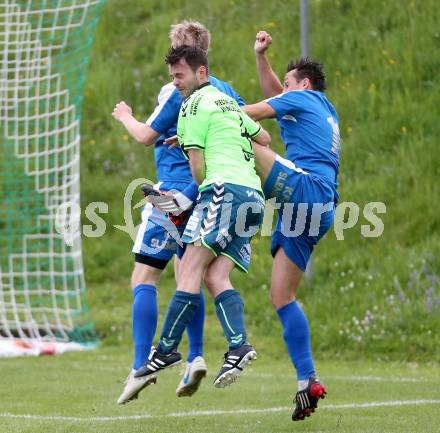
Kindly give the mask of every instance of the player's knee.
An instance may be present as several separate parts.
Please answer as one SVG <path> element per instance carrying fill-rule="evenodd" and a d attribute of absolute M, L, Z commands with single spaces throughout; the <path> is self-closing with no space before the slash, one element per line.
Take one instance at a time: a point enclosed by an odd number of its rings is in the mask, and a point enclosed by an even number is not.
<path fill-rule="evenodd" d="M 211 292 L 209 293 L 214 293 L 219 290 L 230 286 L 229 277 L 216 271 L 218 270 L 208 268 L 204 275 L 204 281 L 206 288 Z"/>
<path fill-rule="evenodd" d="M 210 292 L 213 290 L 215 290 L 215 288 L 219 281 L 218 276 L 216 276 L 214 272 L 208 269 L 205 273 L 204 276 L 204 283 L 206 287 Z"/>
<path fill-rule="evenodd" d="M 276 294 L 271 290 L 269 293 L 269 299 L 274 308 L 277 309 L 281 307 L 278 307 L 279 303 L 279 296 Z"/>
<path fill-rule="evenodd" d="M 294 294 L 281 292 L 271 289 L 269 293 L 270 302 L 274 307 L 274 308 L 278 310 L 294 300 L 295 298 Z"/>
<path fill-rule="evenodd" d="M 139 279 L 135 268 L 132 273 L 131 278 L 131 287 L 134 288 L 138 285 L 139 285 Z"/>
<path fill-rule="evenodd" d="M 156 286 L 157 283 L 160 276 L 161 270 L 150 267 L 150 266 L 145 265 L 141 267 L 136 266 L 133 270 L 131 277 L 131 287 L 134 288 L 142 284 L 147 285 L 151 285 Z"/>

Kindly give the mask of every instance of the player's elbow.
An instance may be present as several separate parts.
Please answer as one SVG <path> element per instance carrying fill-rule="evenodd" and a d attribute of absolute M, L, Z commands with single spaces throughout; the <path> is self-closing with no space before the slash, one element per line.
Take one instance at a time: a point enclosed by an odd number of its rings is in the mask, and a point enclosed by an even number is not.
<path fill-rule="evenodd" d="M 141 134 L 137 137 L 136 138 L 137 142 L 145 146 L 149 146 L 155 143 L 155 138 L 150 135 L 151 134 L 145 133 L 145 134 Z"/>
<path fill-rule="evenodd" d="M 269 133 L 266 130 L 262 129 L 261 131 L 255 139 L 256 142 L 260 145 L 267 147 L 270 145 L 271 141 L 271 137 Z"/>
<path fill-rule="evenodd" d="M 147 125 L 144 125 L 144 127 L 139 133 L 136 138 L 137 142 L 146 146 L 150 146 L 150 145 L 154 144 L 159 135 L 158 133 L 157 133 L 151 128 Z"/>
<path fill-rule="evenodd" d="M 261 144 L 265 146 L 269 146 L 271 142 L 271 137 L 269 133 L 265 130 L 263 130 L 262 142 Z"/>

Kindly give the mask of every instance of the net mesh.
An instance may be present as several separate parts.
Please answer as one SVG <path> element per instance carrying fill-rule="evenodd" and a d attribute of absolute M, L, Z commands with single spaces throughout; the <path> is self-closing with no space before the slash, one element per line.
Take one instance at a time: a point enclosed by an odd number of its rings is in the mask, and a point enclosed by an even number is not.
<path fill-rule="evenodd" d="M 80 234 L 75 234 L 68 246 L 54 228 L 54 218 L 58 207 L 65 202 L 79 203 L 79 128 L 84 79 L 95 29 L 105 0 L 76 0 L 16 1 L 0 0 L 0 195 L 2 199 L 0 205 L 0 339 L 93 343 L 97 339 L 85 300 L 85 287 L 83 271 Z"/>

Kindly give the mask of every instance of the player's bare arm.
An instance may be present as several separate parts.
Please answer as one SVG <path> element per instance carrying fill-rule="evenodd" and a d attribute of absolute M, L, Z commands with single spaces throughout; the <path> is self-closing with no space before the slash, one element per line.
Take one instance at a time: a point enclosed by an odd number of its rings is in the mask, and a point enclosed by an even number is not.
<path fill-rule="evenodd" d="M 252 141 L 262 146 L 268 147 L 271 141 L 271 137 L 269 133 L 265 130 L 262 128 L 258 134 L 252 137 Z"/>
<path fill-rule="evenodd" d="M 242 109 L 246 114 L 254 120 L 257 121 L 264 119 L 276 118 L 276 112 L 266 101 L 262 101 L 257 103 L 243 106 Z"/>
<path fill-rule="evenodd" d="M 205 163 L 203 151 L 194 149 L 189 149 L 188 152 L 190 166 L 193 177 L 197 183 L 197 184 L 201 184 L 205 178 Z"/>
<path fill-rule="evenodd" d="M 156 140 L 160 135 L 160 134 L 145 123 L 140 122 L 134 118 L 131 107 L 123 101 L 120 101 L 115 107 L 112 113 L 112 116 L 123 124 L 128 133 L 138 142 L 147 146 L 154 144 Z"/>
<path fill-rule="evenodd" d="M 272 97 L 282 92 L 283 87 L 279 79 L 272 69 L 269 60 L 267 59 L 266 52 L 272 42 L 270 34 L 265 31 L 259 31 L 256 36 L 256 40 L 254 46 L 258 74 L 261 88 L 265 97 Z"/>

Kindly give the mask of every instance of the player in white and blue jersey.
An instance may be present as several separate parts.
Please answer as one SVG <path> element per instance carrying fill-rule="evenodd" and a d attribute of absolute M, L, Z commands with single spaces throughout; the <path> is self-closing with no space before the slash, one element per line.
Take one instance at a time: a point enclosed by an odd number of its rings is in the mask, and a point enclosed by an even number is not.
<path fill-rule="evenodd" d="M 133 249 L 135 256 L 135 263 L 131 279 L 133 294 L 132 320 L 133 324 L 134 356 L 133 368 L 128 377 L 123 392 L 117 401 L 120 405 L 136 398 L 142 389 L 156 381 L 156 377 L 138 378 L 133 375 L 146 361 L 149 355 L 157 325 L 157 284 L 163 270 L 175 254 L 175 273 L 177 281 L 179 261 L 183 254 L 183 250 L 165 227 L 170 224 L 167 216 L 148 203 L 142 211 L 142 220 Z M 113 112 L 113 117 L 121 122 L 132 137 L 137 141 L 147 146 L 154 144 L 154 152 L 157 171 L 157 186 L 162 191 L 172 191 L 176 193 L 180 204 L 190 206 L 191 202 L 185 199 L 185 193 L 190 194 L 195 189 L 188 161 L 179 147 L 170 148 L 163 141 L 175 135 L 182 98 L 173 84 L 170 83 L 162 87 L 158 97 L 158 103 L 154 111 L 145 123 L 137 121 L 133 116 L 131 108 L 123 101 L 117 104 Z M 197 312 L 187 327 L 189 342 L 189 350 L 185 373 L 176 391 L 178 396 L 191 396 L 198 388 L 207 370 L 203 355 L 204 300 L 202 296 Z M 185 44 L 198 46 L 207 52 L 209 48 L 210 38 L 209 32 L 201 23 L 185 21 L 171 27 L 170 36 L 172 46 L 176 47 Z M 210 76 L 209 81 L 221 91 L 235 99 L 241 105 L 245 104 L 229 84 Z M 181 236 L 183 233 L 185 219 L 181 217 L 173 219 Z"/>
<path fill-rule="evenodd" d="M 283 85 L 273 71 L 265 53 L 271 42 L 270 34 L 262 31 L 257 34 L 255 51 L 260 82 L 263 92 L 268 99 L 258 103 L 244 107 L 244 111 L 254 119 L 276 118 L 280 127 L 282 139 L 286 147 L 286 157 L 282 158 L 270 149 L 256 144 L 254 148 L 257 171 L 261 178 L 266 199 L 275 199 L 280 206 L 276 228 L 273 234 L 271 252 L 274 258 L 271 285 L 271 301 L 276 309 L 283 328 L 283 336 L 291 359 L 297 372 L 298 386 L 292 418 L 295 422 L 311 415 L 317 407 L 318 400 L 325 397 L 326 390 L 317 378 L 311 352 L 309 324 L 306 317 L 296 300 L 297 290 L 314 247 L 331 226 L 338 198 L 337 181 L 339 166 L 340 141 L 337 112 L 325 96 L 325 77 L 322 65 L 307 58 L 289 64 Z"/>

